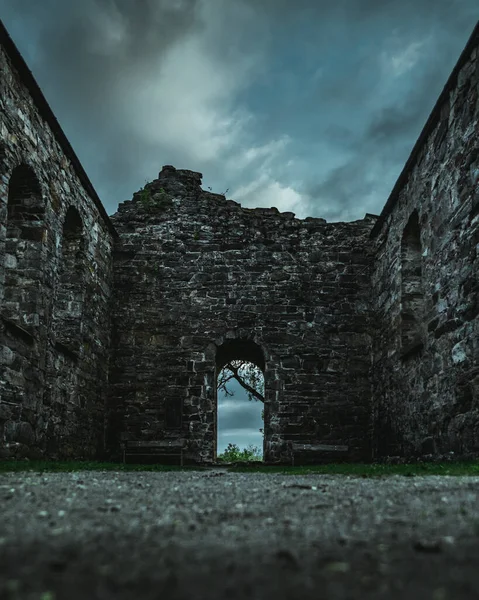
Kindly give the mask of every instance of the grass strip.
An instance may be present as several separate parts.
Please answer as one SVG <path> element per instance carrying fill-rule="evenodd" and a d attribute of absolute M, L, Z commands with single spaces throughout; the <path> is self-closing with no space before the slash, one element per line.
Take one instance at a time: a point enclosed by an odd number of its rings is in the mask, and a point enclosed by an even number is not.
<path fill-rule="evenodd" d="M 280 473 L 286 475 L 303 475 L 316 474 L 345 475 L 361 477 L 381 477 L 395 475 L 400 475 L 410 477 L 425 475 L 457 476 L 462 475 L 479 476 L 479 461 L 474 462 L 422 463 L 398 464 L 375 464 L 341 463 L 301 466 L 286 466 L 248 465 L 243 466 L 237 465 L 230 467 L 229 471 L 245 473 L 251 472 Z"/>
<path fill-rule="evenodd" d="M 226 466 L 229 472 L 250 473 L 278 473 L 286 475 L 304 475 L 315 474 L 344 475 L 362 477 L 381 477 L 393 475 L 400 475 L 410 477 L 422 475 L 463 476 L 479 476 L 479 461 L 470 462 L 424 463 L 396 464 L 375 464 L 341 463 L 301 466 L 281 466 L 257 464 Z M 187 466 L 156 464 L 127 464 L 112 462 L 85 461 L 2 460 L 0 464 L 0 473 L 17 472 L 71 472 L 94 471 L 131 472 L 146 471 L 155 472 L 207 470 L 208 467 L 197 465 Z"/>

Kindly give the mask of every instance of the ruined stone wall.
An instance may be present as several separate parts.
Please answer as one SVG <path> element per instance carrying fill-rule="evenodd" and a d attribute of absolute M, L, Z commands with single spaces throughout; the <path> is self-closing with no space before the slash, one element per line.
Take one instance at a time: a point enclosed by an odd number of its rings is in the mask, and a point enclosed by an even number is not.
<path fill-rule="evenodd" d="M 114 231 L 98 201 L 85 188 L 86 176 L 79 171 L 78 162 L 27 68 L 3 29 L 0 50 L 0 450 L 1 456 L 93 456 L 103 444 L 104 413 L 109 337 L 109 304 L 111 276 L 111 250 Z"/>
<path fill-rule="evenodd" d="M 479 455 L 479 26 L 474 32 L 419 139 L 378 221 L 370 216 L 352 223 L 327 223 L 321 219 L 300 220 L 274 209 L 246 209 L 222 196 L 201 190 L 201 174 L 167 167 L 129 202 L 121 203 L 112 223 L 26 65 L 0 22 L 0 456 L 94 457 L 108 447 L 111 456 L 119 456 L 120 440 L 185 440 L 187 460 L 211 462 L 216 454 L 217 419 L 216 376 L 226 359 L 243 358 L 265 369 L 264 454 L 266 461 L 289 461 L 292 444 L 348 446 L 348 460 L 432 454 Z M 337 458 L 334 453 L 308 458 Z"/>
<path fill-rule="evenodd" d="M 265 460 L 288 460 L 288 442 L 343 444 L 350 446 L 350 460 L 369 457 L 371 436 L 370 405 L 369 265 L 368 236 L 374 220 L 327 224 L 323 219 L 297 220 L 292 213 L 280 213 L 275 209 L 246 209 L 229 199 L 200 190 L 201 174 L 165 167 L 155 181 L 122 205 L 112 219 L 120 235 L 114 250 L 115 303 L 110 394 L 111 427 L 110 448 L 117 449 L 120 438 L 138 440 L 185 439 L 188 459 L 210 461 L 214 458 L 216 443 L 216 352 L 225 341 L 245 340 L 260 347 L 265 359 Z"/>
<path fill-rule="evenodd" d="M 440 454 L 451 452 L 462 455 L 479 453 L 479 135 L 479 61 L 477 48 L 479 37 L 478 28 L 431 117 L 393 198 L 389 201 L 374 238 L 377 250 L 373 282 L 375 306 L 379 324 L 375 334 L 373 371 L 375 395 L 374 410 L 376 456 Z"/>

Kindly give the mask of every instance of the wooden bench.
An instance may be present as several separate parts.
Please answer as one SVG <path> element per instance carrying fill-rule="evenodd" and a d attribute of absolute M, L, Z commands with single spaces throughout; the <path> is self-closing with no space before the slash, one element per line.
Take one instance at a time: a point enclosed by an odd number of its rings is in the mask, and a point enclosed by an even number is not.
<path fill-rule="evenodd" d="M 347 445 L 314 444 L 307 444 L 290 442 L 291 463 L 294 467 L 294 459 L 295 453 L 302 451 L 305 452 L 313 452 L 317 454 L 321 454 L 325 455 L 334 456 L 334 455 L 339 456 L 343 458 L 347 455 L 349 448 Z"/>
<path fill-rule="evenodd" d="M 180 459 L 180 465 L 183 466 L 183 451 L 185 447 L 185 443 L 184 440 L 147 440 L 141 441 L 131 440 L 122 441 L 123 453 L 123 463 L 126 463 L 127 456 L 155 456 L 159 457 L 164 456 L 178 456 Z"/>

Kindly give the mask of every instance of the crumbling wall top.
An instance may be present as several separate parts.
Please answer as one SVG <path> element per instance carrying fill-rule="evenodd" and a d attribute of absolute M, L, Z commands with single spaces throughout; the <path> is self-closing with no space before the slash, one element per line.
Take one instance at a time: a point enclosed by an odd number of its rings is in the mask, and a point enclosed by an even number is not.
<path fill-rule="evenodd" d="M 371 227 L 377 219 L 377 215 L 366 214 L 364 218 L 350 223 L 338 222 L 329 223 L 323 218 L 315 217 L 297 218 L 293 212 L 289 211 L 281 212 L 275 207 L 262 207 L 248 208 L 233 200 L 227 199 L 225 195 L 203 190 L 201 186 L 203 177 L 201 173 L 185 169 L 177 169 L 171 165 L 165 165 L 158 174 L 158 178 L 148 183 L 141 189 L 133 194 L 133 199 L 119 204 L 118 214 L 111 216 L 117 228 L 126 217 L 129 222 L 133 220 L 151 224 L 171 218 L 172 214 L 168 209 L 173 209 L 185 200 L 191 203 L 190 209 L 196 212 L 210 215 L 219 214 L 223 215 L 227 213 L 232 217 L 243 219 L 253 225 L 261 221 L 273 220 L 278 223 L 286 224 L 293 229 L 302 228 L 313 231 L 317 228 L 353 228 L 355 223 Z"/>

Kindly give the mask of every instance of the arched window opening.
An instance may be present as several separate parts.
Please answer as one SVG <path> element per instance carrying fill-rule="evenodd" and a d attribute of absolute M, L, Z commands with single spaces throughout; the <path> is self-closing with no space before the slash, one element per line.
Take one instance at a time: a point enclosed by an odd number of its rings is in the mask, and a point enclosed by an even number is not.
<path fill-rule="evenodd" d="M 263 352 L 259 346 L 250 340 L 233 339 L 226 342 L 218 348 L 216 359 L 217 387 L 217 457 L 228 462 L 239 460 L 263 460 L 264 400 L 265 394 L 264 383 L 264 372 L 265 364 Z"/>
<path fill-rule="evenodd" d="M 414 210 L 403 232 L 401 248 L 401 357 L 406 358 L 420 351 L 423 347 L 423 308 L 424 300 L 422 270 L 422 258 L 421 235 L 418 213 Z"/>
<path fill-rule="evenodd" d="M 39 182 L 33 170 L 28 165 L 20 165 L 14 169 L 10 178 L 8 189 L 5 256 L 5 280 L 2 311 L 4 317 L 26 331 L 40 323 L 38 308 L 41 294 L 42 270 L 42 245 L 44 234 L 44 218 L 45 208 Z"/>
<path fill-rule="evenodd" d="M 42 197 L 40 184 L 33 170 L 27 165 L 20 165 L 13 170 L 9 183 L 8 202 L 8 228 L 7 237 L 20 237 L 24 239 L 28 239 L 28 234 L 31 229 L 37 227 L 42 227 L 45 209 Z"/>
<path fill-rule="evenodd" d="M 57 347 L 77 354 L 79 348 L 83 307 L 85 259 L 84 244 L 84 230 L 82 220 L 78 212 L 74 207 L 69 207 L 64 222 L 61 249 L 61 256 L 59 270 L 59 278 L 53 317 L 54 329 Z"/>

